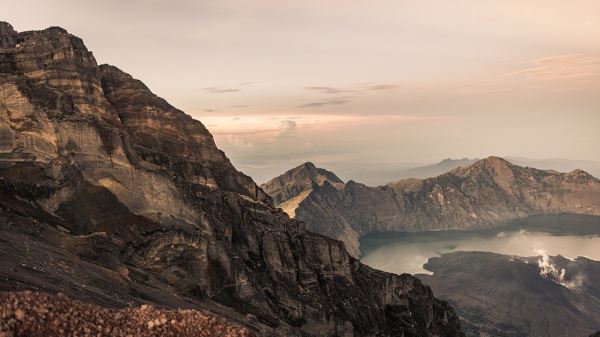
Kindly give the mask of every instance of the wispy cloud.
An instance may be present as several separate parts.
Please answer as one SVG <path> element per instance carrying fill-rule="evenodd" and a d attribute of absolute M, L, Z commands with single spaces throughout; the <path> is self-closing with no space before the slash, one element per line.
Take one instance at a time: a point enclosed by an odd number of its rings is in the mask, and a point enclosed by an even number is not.
<path fill-rule="evenodd" d="M 208 126 L 213 126 L 210 131 L 215 135 L 232 134 L 250 136 L 250 135 L 264 137 L 274 139 L 285 135 L 286 136 L 298 135 L 300 130 L 330 130 L 346 126 L 397 123 L 407 123 L 430 122 L 441 119 L 438 117 L 427 117 L 412 115 L 370 115 L 366 116 L 350 115 L 324 114 L 317 114 L 307 113 L 306 115 L 300 116 L 274 117 L 271 115 L 260 115 L 226 116 L 218 114 L 203 116 L 202 121 Z"/>
<path fill-rule="evenodd" d="M 400 86 L 396 84 L 378 84 L 365 83 L 347 87 L 318 86 L 308 86 L 304 89 L 318 92 L 324 94 L 333 94 L 356 93 L 362 93 L 370 91 L 379 91 L 394 90 Z"/>
<path fill-rule="evenodd" d="M 295 131 L 297 126 L 296 122 L 294 120 L 286 119 L 287 120 L 283 120 L 280 122 L 279 129 L 277 135 L 279 137 L 281 137 L 289 135 Z"/>
<path fill-rule="evenodd" d="M 238 92 L 242 89 L 238 88 L 228 87 L 207 87 L 203 89 L 209 93 L 215 94 L 230 93 L 234 92 Z"/>
<path fill-rule="evenodd" d="M 203 88 L 204 91 L 208 93 L 215 94 L 221 94 L 238 92 L 242 90 L 242 88 L 251 85 L 258 83 L 259 82 L 243 82 L 239 83 L 235 84 L 237 85 L 229 86 L 214 86 Z"/>
<path fill-rule="evenodd" d="M 380 84 L 376 85 L 371 85 L 366 87 L 367 90 L 378 91 L 391 90 L 395 89 L 399 87 L 399 85 L 391 84 Z"/>
<path fill-rule="evenodd" d="M 327 86 L 306 86 L 305 89 L 325 94 L 336 94 L 354 92 L 357 90 L 355 89 L 343 88 L 339 88 Z"/>
<path fill-rule="evenodd" d="M 341 105 L 350 102 L 350 100 L 342 99 L 332 99 L 334 100 L 329 100 L 317 101 L 304 104 L 297 106 L 297 108 L 312 108 L 325 106 L 332 105 Z"/>
<path fill-rule="evenodd" d="M 529 62 L 529 67 L 512 72 L 503 75 L 503 77 L 524 76 L 531 80 L 547 81 L 570 80 L 587 80 L 600 78 L 600 56 L 595 56 L 576 54 L 564 55 L 553 56 L 535 59 Z"/>

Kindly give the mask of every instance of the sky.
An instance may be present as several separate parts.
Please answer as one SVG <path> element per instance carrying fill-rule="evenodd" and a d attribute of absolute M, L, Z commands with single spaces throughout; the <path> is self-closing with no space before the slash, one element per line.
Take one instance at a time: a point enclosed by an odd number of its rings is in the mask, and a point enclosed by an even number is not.
<path fill-rule="evenodd" d="M 250 1 L 132 0 L 74 0 L 14 1 L 0 0 L 3 10 L 0 19 L 10 22 L 18 32 L 60 26 L 83 39 L 99 63 L 113 64 L 144 82 L 152 91 L 205 124 L 236 167 L 261 183 L 306 160 L 341 173 L 344 180 L 418 164 L 436 162 L 444 158 L 483 157 L 492 155 L 600 160 L 600 0 L 432 0 L 412 1 L 254 0 Z"/>

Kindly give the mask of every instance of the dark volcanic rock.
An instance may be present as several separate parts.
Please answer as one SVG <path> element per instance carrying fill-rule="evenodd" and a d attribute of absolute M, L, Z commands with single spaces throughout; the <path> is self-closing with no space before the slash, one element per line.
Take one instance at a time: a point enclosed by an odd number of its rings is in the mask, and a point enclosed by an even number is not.
<path fill-rule="evenodd" d="M 394 275 L 371 269 L 348 255 L 342 243 L 305 230 L 304 225 L 271 206 L 271 199 L 249 178 L 236 170 L 216 145 L 205 127 L 152 93 L 144 84 L 112 66 L 99 66 L 80 39 L 57 27 L 35 32 L 16 33 L 5 24 L 1 26 L 0 77 L 0 290 L 30 289 L 51 292 L 61 292 L 73 298 L 107 306 L 121 307 L 150 303 L 170 308 L 205 308 L 239 322 L 267 336 L 461 336 L 458 318 L 447 304 L 434 298 L 430 290 L 410 275 Z"/>
<path fill-rule="evenodd" d="M 462 324 L 468 336 L 526 337 L 587 336 L 600 328 L 600 286 L 597 281 L 600 277 L 600 262 L 580 257 L 572 261 L 560 256 L 553 257 L 549 256 L 526 258 L 514 257 L 490 253 L 476 252 L 457 252 L 431 258 L 425 266 L 434 275 L 417 275 L 425 283 L 431 286 L 437 295 L 449 301 L 457 310 L 462 320 Z"/>
<path fill-rule="evenodd" d="M 600 215 L 600 181 L 581 170 L 565 173 L 561 173 L 517 166 L 497 157 L 490 157 L 463 168 L 458 168 L 440 176 L 423 180 L 409 179 L 379 187 L 370 187 L 350 181 L 342 187 L 326 184 L 314 187 L 295 208 L 295 218 L 306 222 L 308 229 L 343 241 L 354 256 L 359 256 L 358 239 L 369 232 L 404 231 L 410 232 L 431 230 L 488 228 L 505 224 L 512 220 L 540 214 L 566 213 Z"/>

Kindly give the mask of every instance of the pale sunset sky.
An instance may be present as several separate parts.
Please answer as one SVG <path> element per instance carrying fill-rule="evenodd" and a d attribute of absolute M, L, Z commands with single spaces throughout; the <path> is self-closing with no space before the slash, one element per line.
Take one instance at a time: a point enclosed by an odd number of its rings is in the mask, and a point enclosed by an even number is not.
<path fill-rule="evenodd" d="M 231 0 L 205 1 L 167 0 L 103 1 L 72 0 L 50 1 L 2 1 L 2 20 L 11 23 L 18 32 L 59 26 L 82 38 L 99 63 L 113 64 L 144 82 L 152 91 L 205 124 L 236 167 L 261 182 L 308 160 L 328 168 L 346 168 L 345 178 L 352 178 L 353 170 L 433 162 L 449 157 L 522 156 L 534 158 L 562 158 L 600 160 L 600 0 L 527 0 L 319 1 Z"/>

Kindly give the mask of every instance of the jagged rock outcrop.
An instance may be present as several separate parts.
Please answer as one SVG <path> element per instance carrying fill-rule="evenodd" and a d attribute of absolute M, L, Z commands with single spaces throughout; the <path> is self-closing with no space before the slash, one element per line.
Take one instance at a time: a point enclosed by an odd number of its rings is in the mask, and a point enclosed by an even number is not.
<path fill-rule="evenodd" d="M 437 300 L 419 280 L 409 275 L 394 275 L 371 269 L 349 255 L 341 242 L 306 231 L 304 225 L 272 207 L 271 198 L 246 176 L 234 168 L 203 125 L 156 96 L 141 82 L 112 66 L 99 66 L 80 39 L 59 28 L 17 33 L 6 22 L 0 26 L 0 290 L 31 290 L 63 293 L 71 297 L 103 305 L 126 306 L 148 303 L 173 308 L 206 308 L 267 336 L 461 336 L 458 318 L 445 302 Z"/>
<path fill-rule="evenodd" d="M 321 186 L 315 186 L 307 196 L 300 202 L 295 210 L 295 217 L 305 222 L 308 229 L 343 241 L 351 254 L 358 257 L 360 253 L 358 239 L 369 232 L 402 231 L 420 231 L 450 229 L 467 229 L 488 228 L 501 225 L 512 220 L 536 214 L 565 213 L 600 215 L 600 181 L 580 169 L 569 173 L 561 173 L 516 166 L 501 158 L 490 157 L 463 168 L 458 168 L 440 176 L 427 179 L 408 179 L 378 187 L 370 187 L 349 180 L 341 189 L 326 182 Z"/>

